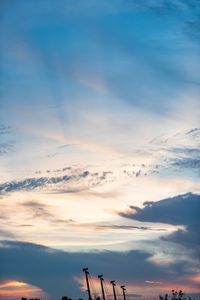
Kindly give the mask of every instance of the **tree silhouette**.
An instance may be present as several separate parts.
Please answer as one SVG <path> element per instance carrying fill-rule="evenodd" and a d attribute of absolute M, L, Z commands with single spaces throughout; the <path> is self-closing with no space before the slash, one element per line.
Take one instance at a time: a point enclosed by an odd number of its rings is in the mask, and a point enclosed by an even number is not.
<path fill-rule="evenodd" d="M 61 300 L 73 300 L 67 296 L 63 296 Z"/>
<path fill-rule="evenodd" d="M 41 300 L 38 298 L 30 298 L 29 300 Z M 23 297 L 21 297 L 21 300 L 28 300 L 27 298 Z"/>
<path fill-rule="evenodd" d="M 185 296 L 184 292 L 181 290 L 178 291 L 173 289 L 172 292 L 170 299 L 168 295 L 169 294 L 165 294 L 163 297 L 163 295 L 159 295 L 159 300 L 195 300 L 193 297 L 193 299 L 189 296 Z"/>

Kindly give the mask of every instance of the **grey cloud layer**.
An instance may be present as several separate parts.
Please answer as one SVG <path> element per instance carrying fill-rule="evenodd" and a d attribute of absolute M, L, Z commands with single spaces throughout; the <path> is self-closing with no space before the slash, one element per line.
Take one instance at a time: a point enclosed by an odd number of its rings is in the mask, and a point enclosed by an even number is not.
<path fill-rule="evenodd" d="M 199 216 L 200 206 L 200 195 L 196 195 L 188 192 L 188 194 L 176 196 L 176 197 L 166 199 L 155 202 L 144 202 L 144 208 L 140 208 L 135 206 L 130 206 L 130 210 L 127 212 L 121 212 L 120 216 L 136 220 L 143 222 L 155 222 L 171 224 L 176 225 L 184 225 L 186 228 L 186 230 L 182 230 L 180 229 L 166 237 L 162 237 L 163 240 L 169 241 L 181 244 L 190 248 L 194 248 L 198 254 L 200 247 L 200 220 Z"/>
<path fill-rule="evenodd" d="M 130 212 L 124 213 L 120 213 L 122 216 L 140 221 L 149 222 L 155 222 L 166 223 L 176 225 L 190 224 L 191 221 L 195 222 L 199 222 L 198 213 L 200 206 L 200 196 L 190 193 L 187 194 L 178 196 L 158 201 L 159 202 L 150 202 L 148 201 L 144 202 L 144 208 L 140 208 L 135 206 L 130 206 Z"/>
<path fill-rule="evenodd" d="M 116 279 L 118 283 L 122 283 L 131 282 L 145 286 L 145 280 L 163 281 L 174 280 L 181 273 L 187 276 L 192 274 L 188 267 L 188 263 L 183 261 L 166 266 L 155 265 L 148 260 L 151 256 L 149 253 L 141 251 L 132 251 L 124 253 L 107 251 L 105 252 L 83 253 L 70 253 L 59 251 L 39 245 L 29 243 L 4 241 L 0 243 L 0 252 L 1 264 L 0 279 L 18 280 L 32 284 L 41 288 L 51 295 L 52 300 L 57 299 L 66 294 L 73 297 L 78 297 L 83 296 L 79 290 L 80 286 L 72 277 L 82 275 L 82 268 L 87 266 L 95 277 L 102 272 L 107 280 Z M 183 283 L 187 279 L 182 279 Z"/>

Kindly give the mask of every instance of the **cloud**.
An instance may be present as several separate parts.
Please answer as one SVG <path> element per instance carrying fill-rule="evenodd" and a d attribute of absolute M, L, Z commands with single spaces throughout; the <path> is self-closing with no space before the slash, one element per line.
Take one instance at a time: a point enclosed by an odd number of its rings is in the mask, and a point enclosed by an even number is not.
<path fill-rule="evenodd" d="M 78 15 L 82 12 L 85 16 L 100 13 L 116 13 L 120 11 L 126 11 L 127 9 L 131 10 L 136 9 L 144 9 L 142 8 L 151 9 L 157 8 L 168 10 L 174 9 L 183 11 L 187 8 L 193 9 L 198 8 L 198 0 L 188 0 L 190 1 L 184 0 L 144 0 L 114 0 L 110 2 L 103 0 L 100 2 L 97 0 L 88 0 L 87 3 L 83 0 L 77 0 L 76 4 L 75 6 L 73 0 L 69 0 L 66 2 L 61 0 L 60 4 L 59 6 L 55 5 L 55 1 L 51 0 L 48 9 L 49 14 L 56 9 L 57 12 L 67 14 Z M 40 8 L 43 12 L 46 2 L 40 4 Z M 31 0 L 27 7 L 34 8 L 33 2 Z M 24 6 L 27 8 L 23 0 L 20 8 Z M 6 8 L 10 8 L 8 4 Z"/>
<path fill-rule="evenodd" d="M 132 5 L 132 8 L 142 9 L 151 10 L 157 13 L 172 13 L 183 12 L 186 10 L 194 10 L 199 7 L 198 6 L 198 0 L 150 0 L 123 0 L 124 3 L 128 5 Z"/>
<path fill-rule="evenodd" d="M 164 134 L 160 136 L 156 137 L 152 140 L 151 140 L 149 144 L 160 148 L 159 150 L 164 149 L 169 150 L 167 151 L 172 151 L 175 149 L 180 149 L 183 151 L 185 148 L 187 152 L 189 148 L 190 149 L 195 149 L 197 150 L 200 143 L 200 128 L 193 128 L 189 130 L 187 130 L 179 131 L 172 134 Z"/>
<path fill-rule="evenodd" d="M 199 222 L 198 214 L 198 210 L 200 207 L 200 196 L 191 193 L 186 194 L 162 200 L 155 202 L 150 202 L 148 201 L 144 202 L 144 208 L 140 208 L 135 206 L 130 206 L 130 212 L 120 213 L 121 216 L 145 222 L 155 222 L 171 224 L 176 225 L 184 225 L 184 224 L 188 225 L 192 222 Z"/>
<path fill-rule="evenodd" d="M 19 281 L 28 283 L 39 287 L 49 294 L 53 300 L 61 298 L 61 296 L 66 295 L 73 297 L 83 296 L 80 290 L 80 284 L 73 278 L 82 276 L 82 268 L 87 266 L 95 277 L 102 272 L 107 280 L 115 279 L 117 283 L 140 284 L 143 292 L 146 280 L 155 281 L 163 281 L 167 282 L 173 279 L 174 285 L 181 272 L 186 276 L 193 274 L 189 269 L 186 261 L 176 262 L 172 265 L 162 266 L 156 265 L 149 261 L 151 254 L 143 251 L 115 252 L 108 251 L 102 252 L 78 253 L 70 253 L 61 251 L 30 243 L 19 242 L 1 241 L 0 246 L 1 269 L 0 277 L 6 279 Z"/>
<path fill-rule="evenodd" d="M 189 36 L 189 37 L 194 39 L 199 42 L 200 40 L 200 25 L 199 14 L 196 18 L 189 20 L 185 22 L 185 29 Z"/>
<path fill-rule="evenodd" d="M 140 226 L 126 225 L 117 225 L 114 224 L 110 225 L 99 225 L 95 228 L 100 229 L 116 229 L 131 230 L 135 229 L 144 230 L 151 230 L 151 228 L 149 227 Z"/>
<path fill-rule="evenodd" d="M 170 242 L 178 243 L 184 246 L 189 249 L 193 249 L 195 253 L 199 256 L 200 244 L 200 232 L 199 227 L 195 227 L 191 225 L 187 227 L 187 230 L 178 230 L 171 234 L 167 236 L 163 237 L 161 237 L 161 240 L 165 241 Z"/>
<path fill-rule="evenodd" d="M 178 167 L 184 168 L 195 169 L 200 169 L 200 159 L 184 158 L 182 159 L 178 159 L 171 165 Z"/>
<path fill-rule="evenodd" d="M 12 232 L 5 230 L 0 230 L 0 237 L 5 239 L 10 238 L 14 238 L 15 236 Z"/>
<path fill-rule="evenodd" d="M 1 135 L 5 134 L 10 133 L 11 129 L 11 127 L 9 126 L 5 126 L 7 125 L 0 124 L 0 135 Z"/>
<path fill-rule="evenodd" d="M 4 155 L 9 153 L 12 152 L 14 147 L 12 143 L 1 143 L 0 146 L 0 155 Z"/>
<path fill-rule="evenodd" d="M 11 127 L 7 125 L 0 124 L 0 156 L 3 155 L 7 154 L 13 151 L 14 147 L 14 142 L 10 140 L 7 139 L 7 134 L 10 134 L 11 132 Z"/>
<path fill-rule="evenodd" d="M 171 135 L 167 134 L 162 135 L 155 138 L 149 143 L 149 150 L 152 154 L 157 156 L 157 169 L 155 164 L 150 167 L 161 174 L 164 170 L 179 171 L 183 172 L 183 169 L 191 171 L 195 171 L 195 169 L 199 169 L 200 163 L 200 128 L 191 128 L 193 129 L 177 132 Z"/>
<path fill-rule="evenodd" d="M 200 149 L 195 147 L 189 147 L 191 148 L 186 147 L 182 146 L 184 147 L 173 147 L 167 150 L 175 154 L 184 154 L 189 156 L 193 155 L 197 156 L 195 155 L 200 155 Z"/>
<path fill-rule="evenodd" d="M 79 171 L 72 171 L 72 173 L 60 176 L 51 176 L 47 177 L 47 176 L 31 178 L 27 178 L 23 180 L 6 182 L 0 185 L 0 194 L 22 191 L 26 191 L 39 190 L 48 192 L 49 191 L 57 193 L 72 193 L 77 192 L 83 189 L 88 189 L 89 186 L 97 185 L 102 183 L 106 180 L 108 175 L 113 173 L 109 171 L 103 171 L 100 173 L 96 172 L 91 174 L 88 170 L 86 170 L 79 173 L 76 173 Z M 72 169 L 68 167 L 61 170 L 63 171 L 70 170 Z M 61 171 L 58 168 L 57 172 Z M 50 171 L 46 173 L 51 173 Z"/>
<path fill-rule="evenodd" d="M 55 214 L 51 213 L 50 210 L 52 209 L 51 206 L 35 201 L 27 201 L 23 203 L 20 205 L 28 210 L 27 211 L 32 214 L 32 218 L 41 218 L 47 220 L 52 223 L 57 224 L 55 225 L 62 224 L 71 224 L 75 222 L 71 219 L 63 219 L 57 218 Z M 31 226 L 29 225 L 24 225 L 27 226 Z"/>
<path fill-rule="evenodd" d="M 185 226 L 185 230 L 180 229 L 169 235 L 165 237 L 162 237 L 162 240 L 169 241 L 181 244 L 190 248 L 194 248 L 198 252 L 200 245 L 200 220 L 199 216 L 200 206 L 200 195 L 190 193 L 186 193 L 188 194 L 181 195 L 156 202 L 150 202 L 148 201 L 144 202 L 144 207 L 140 208 L 135 206 L 130 206 L 130 210 L 126 212 L 119 212 L 120 216 L 136 220 L 143 222 L 165 223 L 175 225 L 181 225 Z"/>
<path fill-rule="evenodd" d="M 5 220 L 3 219 L 7 219 L 7 216 L 5 214 L 4 215 L 2 211 L 0 214 L 0 219 Z"/>
<path fill-rule="evenodd" d="M 32 212 L 32 217 L 35 218 L 39 218 L 41 217 L 47 219 L 52 218 L 55 216 L 49 212 L 47 208 L 48 206 L 44 204 L 34 201 L 27 201 L 22 204 L 23 207 L 28 208 L 28 210 Z"/>
<path fill-rule="evenodd" d="M 102 76 L 109 87 L 113 85 L 113 95 L 118 91 L 123 98 L 129 98 L 129 104 L 133 98 L 140 99 L 139 103 L 143 97 L 134 96 L 136 89 L 139 94 L 143 91 L 147 91 L 144 96 L 148 97 L 147 105 L 149 105 L 149 97 L 150 91 L 154 86 L 158 87 L 158 80 L 154 80 L 153 77 L 159 77 L 159 85 L 165 86 L 167 90 L 174 85 L 174 80 L 179 77 L 184 77 L 183 72 L 179 72 L 172 63 L 165 63 L 167 56 L 166 54 L 161 64 L 158 59 L 162 60 L 161 56 L 153 58 L 152 52 L 155 53 L 157 49 L 164 49 L 157 44 L 153 50 L 140 44 L 140 49 L 136 50 L 139 44 L 139 40 L 135 41 L 134 35 L 131 33 L 129 39 L 129 21 L 127 24 L 126 37 L 124 40 L 124 28 L 120 37 L 120 30 L 111 28 L 113 23 L 103 18 L 104 25 L 107 21 L 106 31 L 100 24 L 88 19 L 88 15 L 94 14 L 121 13 L 132 11 L 145 8 L 150 10 L 154 8 L 160 10 L 166 11 L 171 7 L 185 11 L 185 8 L 192 7 L 187 1 L 147 1 L 115 0 L 111 2 L 106 0 L 98 1 L 90 0 L 86 2 L 82 0 L 77 1 L 75 6 L 73 1 L 61 1 L 59 6 L 52 0 L 48 7 L 48 13 L 46 10 L 46 4 L 40 2 L 40 9 L 35 12 L 35 6 L 33 1 L 27 2 L 22 0 L 19 5 L 15 5 L 14 8 L 8 6 L 5 15 L 7 22 L 3 23 L 5 33 L 8 20 L 12 18 L 12 22 L 9 22 L 9 28 L 17 24 L 18 34 L 25 41 L 20 41 L 21 44 L 27 42 L 27 50 L 30 61 L 36 63 L 31 73 L 34 74 L 34 69 L 38 69 L 36 74 L 40 73 L 42 81 L 45 73 L 51 94 L 54 94 L 57 105 L 63 97 L 60 86 L 66 79 L 70 80 L 72 88 L 74 83 L 74 73 L 76 73 L 77 65 L 84 70 L 83 73 L 86 74 L 87 70 L 95 69 L 95 65 L 84 67 L 84 61 L 92 62 L 93 58 L 95 62 L 103 56 L 97 54 L 106 52 L 109 56 L 110 55 L 115 64 L 114 72 L 110 62 L 109 67 L 106 62 L 106 71 L 102 61 L 101 62 Z M 62 51 L 52 48 L 52 44 L 56 43 L 57 47 L 64 49 L 66 45 L 63 39 L 56 35 L 52 26 L 53 33 L 50 40 L 47 39 L 48 46 L 47 50 L 40 41 L 38 45 L 37 35 L 32 36 L 28 34 L 30 27 L 33 33 L 37 30 L 37 26 L 45 19 L 48 25 L 52 23 L 52 15 L 55 11 L 61 23 L 60 29 L 62 30 L 67 27 L 69 21 L 66 17 L 82 16 L 77 21 L 77 26 L 80 26 L 80 33 L 85 42 L 82 45 L 82 39 L 78 38 L 81 47 L 88 50 L 77 53 L 73 47 L 76 43 L 76 34 L 74 35 L 69 47 L 67 47 L 68 55 L 62 56 Z M 125 44 L 124 52 L 128 52 L 126 48 L 130 48 L 131 55 L 121 56 L 118 49 L 122 49 Z M 147 26 L 147 32 L 141 32 L 144 36 L 146 35 L 152 38 L 152 32 L 148 33 L 150 28 L 155 26 L 154 19 L 151 26 Z M 144 66 L 142 61 L 137 65 L 137 60 L 145 60 L 146 55 L 149 61 L 145 61 L 146 67 Z M 94 38 L 94 31 L 98 36 L 99 42 L 96 46 L 96 39 Z M 144 90 L 138 82 L 144 83 L 148 87 Z M 135 31 L 140 30 L 140 26 L 134 26 L 131 24 Z M 46 33 L 44 29 L 41 33 L 46 40 Z M 119 71 L 117 70 L 115 60 L 119 63 Z M 148 17 L 142 25 L 145 29 Z M 125 81 L 120 75 L 120 71 L 125 76 Z M 15 41 L 11 39 L 12 50 Z M 152 96 L 152 102 L 155 97 L 155 89 Z M 158 42 L 158 38 L 154 37 L 154 43 Z M 171 85 L 166 81 L 166 77 L 170 80 Z M 37 19 L 33 18 L 33 14 L 37 14 Z M 57 54 L 56 59 L 53 54 L 55 50 Z M 121 20 L 116 19 L 116 26 Z M 93 30 L 88 30 L 92 23 Z M 167 55 L 171 56 L 171 48 Z M 83 22 L 82 15 L 87 19 Z M 137 57 L 133 64 L 135 53 Z M 179 73 L 179 76 L 174 76 L 174 73 Z M 36 83 L 31 81 L 32 86 Z M 127 58 L 130 59 L 126 65 Z M 133 69 L 138 71 L 132 73 Z M 164 48 L 168 51 L 168 46 Z M 142 59 L 138 55 L 143 55 Z M 40 72 L 42 68 L 45 72 Z M 91 75 L 91 80 L 95 77 Z M 87 36 L 84 36 L 86 30 Z M 162 26 L 158 27 L 162 30 Z M 108 42 L 104 41 L 104 37 Z M 110 65 L 112 69 L 109 71 Z M 124 27 L 126 23 L 123 22 Z M 116 42 L 118 39 L 118 46 Z"/>
<path fill-rule="evenodd" d="M 166 134 L 155 138 L 148 143 L 144 151 L 141 155 L 140 162 L 122 164 L 119 164 L 119 172 L 116 172 L 116 169 L 96 171 L 93 166 L 93 170 L 89 169 L 75 169 L 70 166 L 64 166 L 56 169 L 47 169 L 44 171 L 39 170 L 35 172 L 35 177 L 30 177 L 20 180 L 15 180 L 3 183 L 0 184 L 0 194 L 9 193 L 19 191 L 28 191 L 35 190 L 45 192 L 58 193 L 77 193 L 89 190 L 92 187 L 111 181 L 116 181 L 120 178 L 132 177 L 137 179 L 142 177 L 159 175 L 160 177 L 165 171 L 170 171 L 170 174 L 174 172 L 182 172 L 184 168 L 186 172 L 190 171 L 196 174 L 200 164 L 200 128 L 194 128 L 170 134 Z M 151 157 L 150 162 L 146 163 L 146 158 Z"/>

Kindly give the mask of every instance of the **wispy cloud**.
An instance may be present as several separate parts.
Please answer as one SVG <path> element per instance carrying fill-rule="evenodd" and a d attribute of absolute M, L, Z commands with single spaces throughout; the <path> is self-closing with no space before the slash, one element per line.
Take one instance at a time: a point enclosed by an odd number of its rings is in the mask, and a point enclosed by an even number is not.
<path fill-rule="evenodd" d="M 173 172 L 173 168 L 188 169 L 199 169 L 199 161 L 200 153 L 199 149 L 200 145 L 200 128 L 194 128 L 186 131 L 178 132 L 172 135 L 164 135 L 154 138 L 150 143 L 150 152 L 158 154 L 157 171 L 161 172 L 164 169 L 171 169 Z"/>
<path fill-rule="evenodd" d="M 26 201 L 19 205 L 27 210 L 27 213 L 31 214 L 31 218 L 36 219 L 40 218 L 41 219 L 47 220 L 55 225 L 74 224 L 74 221 L 71 219 L 62 219 L 57 217 L 55 213 L 52 212 L 52 207 L 49 205 L 41 203 L 37 201 Z M 29 225 L 22 225 L 25 226 L 31 226 Z"/>
<path fill-rule="evenodd" d="M 85 170 L 82 168 L 76 168 L 69 166 L 65 166 L 60 168 L 48 169 L 44 171 L 35 171 L 35 175 L 44 175 L 42 176 L 29 177 L 21 180 L 15 180 L 6 182 L 0 184 L 0 193 L 2 194 L 20 191 L 35 191 L 58 193 L 77 193 L 85 191 L 91 188 L 108 182 L 117 181 L 128 177 L 136 179 L 140 177 L 161 176 L 163 172 L 170 170 L 171 173 L 183 170 L 182 169 L 194 171 L 199 169 L 200 160 L 199 162 L 200 132 L 199 128 L 192 129 L 180 132 L 170 135 L 163 135 L 155 138 L 147 144 L 143 152 L 145 153 L 137 153 L 140 163 L 128 163 L 129 155 L 126 161 L 119 159 L 118 169 L 110 167 L 110 169 L 104 170 L 103 166 L 96 171 L 94 165 Z"/>
<path fill-rule="evenodd" d="M 83 189 L 87 189 L 90 186 L 97 185 L 101 183 L 107 179 L 107 175 L 112 174 L 112 172 L 108 171 L 99 172 L 91 173 L 87 170 L 79 173 L 73 170 L 70 174 L 61 176 L 48 176 L 31 178 L 27 178 L 23 180 L 7 182 L 0 185 L 0 194 L 15 192 L 20 191 L 30 191 L 34 190 L 47 191 L 45 192 L 51 191 L 57 193 L 71 193 L 76 192 Z M 68 167 L 66 169 L 65 167 L 61 169 L 55 170 L 55 173 L 64 172 L 72 169 Z M 47 173 L 51 173 L 51 171 L 47 169 Z"/>
<path fill-rule="evenodd" d="M 15 238 L 15 235 L 11 232 L 7 230 L 0 230 L 0 235 L 1 239 L 4 239 Z"/>
<path fill-rule="evenodd" d="M 11 129 L 11 127 L 7 125 L 0 124 L 0 135 L 6 134 L 10 133 Z"/>
<path fill-rule="evenodd" d="M 0 146 L 0 155 L 4 155 L 10 153 L 12 150 L 13 152 L 14 147 L 12 143 L 1 143 Z"/>
<path fill-rule="evenodd" d="M 182 168 L 196 169 L 200 169 L 200 159 L 186 158 L 182 158 L 184 159 L 178 159 L 171 165 Z"/>
<path fill-rule="evenodd" d="M 11 127 L 8 125 L 6 125 L 0 124 L 0 156 L 3 155 L 7 154 L 13 151 L 14 149 L 14 141 L 10 140 L 8 137 L 8 136 L 11 132 Z"/>
<path fill-rule="evenodd" d="M 135 229 L 144 230 L 151 230 L 151 228 L 149 227 L 142 226 L 126 225 L 119 225 L 114 224 L 110 225 L 100 225 L 96 226 L 96 229 L 102 229 L 100 230 L 107 229 L 112 229 L 121 230 L 119 229 L 126 230 L 131 230 Z"/>
<path fill-rule="evenodd" d="M 33 219 L 34 218 L 41 218 L 41 217 L 46 219 L 53 218 L 54 216 L 53 214 L 49 212 L 48 207 L 49 206 L 35 201 L 27 201 L 20 205 L 26 208 L 30 211 L 31 211 Z"/>

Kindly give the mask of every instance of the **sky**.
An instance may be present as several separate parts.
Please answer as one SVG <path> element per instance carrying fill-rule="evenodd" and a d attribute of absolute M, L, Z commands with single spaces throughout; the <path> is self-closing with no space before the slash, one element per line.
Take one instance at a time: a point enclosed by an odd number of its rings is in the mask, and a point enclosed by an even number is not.
<path fill-rule="evenodd" d="M 0 299 L 5 300 L 16 300 L 22 297 L 56 300 L 65 295 L 74 298 L 88 299 L 82 268 L 88 267 L 92 277 L 93 297 L 101 293 L 97 275 L 104 274 L 107 298 L 112 299 L 110 280 L 116 280 L 118 300 L 122 299 L 120 285 L 126 284 L 128 300 L 158 299 L 159 294 L 169 293 L 173 289 L 180 289 L 199 300 L 200 294 L 199 252 L 200 248 L 199 222 L 200 200 L 200 62 L 199 58 L 200 44 L 200 6 L 199 0 L 47 0 L 2 0 L 0 6 L 0 200 Z"/>

